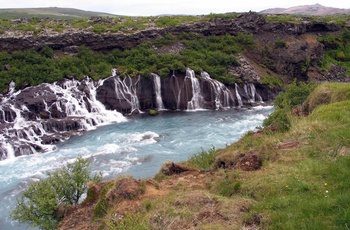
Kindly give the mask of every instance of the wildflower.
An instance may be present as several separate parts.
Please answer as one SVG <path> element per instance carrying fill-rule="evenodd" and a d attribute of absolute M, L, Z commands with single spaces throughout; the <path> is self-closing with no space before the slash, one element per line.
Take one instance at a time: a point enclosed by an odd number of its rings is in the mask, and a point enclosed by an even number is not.
<path fill-rule="evenodd" d="M 324 182 L 324 186 L 327 186 L 329 184 L 325 183 Z"/>
<path fill-rule="evenodd" d="M 290 186 L 286 185 L 285 188 L 288 188 Z"/>
<path fill-rule="evenodd" d="M 326 193 L 328 193 L 328 190 L 326 190 Z"/>

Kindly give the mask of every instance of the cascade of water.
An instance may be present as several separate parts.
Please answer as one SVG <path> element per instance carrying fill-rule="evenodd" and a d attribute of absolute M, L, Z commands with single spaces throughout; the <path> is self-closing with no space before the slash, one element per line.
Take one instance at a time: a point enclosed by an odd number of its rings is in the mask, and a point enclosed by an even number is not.
<path fill-rule="evenodd" d="M 179 109 L 180 107 L 181 95 L 182 89 L 179 85 L 179 83 L 177 77 L 174 75 L 171 76 L 171 77 L 173 80 L 173 84 L 172 86 L 174 90 L 178 90 L 176 100 L 176 108 Z"/>
<path fill-rule="evenodd" d="M 112 75 L 113 77 L 117 76 L 117 71 L 114 67 L 112 70 Z"/>
<path fill-rule="evenodd" d="M 243 103 L 241 97 L 239 93 L 238 88 L 239 87 L 237 83 L 235 83 L 235 92 L 238 103 L 238 106 L 241 107 L 243 106 Z"/>
<path fill-rule="evenodd" d="M 262 102 L 263 102 L 262 98 L 257 92 L 254 84 L 252 83 L 250 83 L 248 84 L 251 92 L 253 102 L 257 101 L 261 103 Z"/>
<path fill-rule="evenodd" d="M 201 75 L 201 77 L 211 83 L 212 86 L 214 90 L 215 96 L 215 106 L 216 110 L 223 108 L 227 108 L 230 107 L 230 99 L 232 99 L 231 93 L 229 89 L 222 83 L 216 80 L 211 78 L 209 74 L 206 72 L 202 72 Z"/>
<path fill-rule="evenodd" d="M 25 119 L 21 114 L 21 111 L 25 111 L 28 110 L 24 104 L 22 107 L 22 109 L 19 109 L 15 107 L 15 106 L 11 104 L 10 106 L 11 110 L 15 112 L 16 116 L 14 123 L 13 121 L 14 125 L 13 128 L 16 129 L 20 129 L 24 127 L 25 126 L 26 126 L 27 121 Z"/>
<path fill-rule="evenodd" d="M 97 93 L 97 87 L 95 86 L 93 81 L 87 81 L 87 86 L 89 90 L 89 96 L 87 100 L 88 100 L 91 107 L 89 115 L 91 115 L 87 118 L 93 119 L 97 124 L 100 124 L 114 122 L 125 121 L 125 119 L 122 115 L 122 114 L 115 111 L 107 110 L 106 110 L 104 105 L 99 101 L 98 101 L 96 97 Z M 100 81 L 97 86 L 98 86 L 102 85 L 103 81 Z"/>
<path fill-rule="evenodd" d="M 156 74 L 152 74 L 153 78 L 153 82 L 156 96 L 157 109 L 160 110 L 164 110 L 164 106 L 161 93 L 161 85 L 160 76 Z"/>
<path fill-rule="evenodd" d="M 187 67 L 186 74 L 186 78 L 191 80 L 192 88 L 192 98 L 187 104 L 187 109 L 190 110 L 194 110 L 203 108 L 201 106 L 203 99 L 201 93 L 201 91 L 199 81 L 195 76 L 195 75 L 194 71 L 188 68 Z"/>
<path fill-rule="evenodd" d="M 140 110 L 139 100 L 137 95 L 136 88 L 135 86 L 139 83 L 140 79 L 140 74 L 137 78 L 137 80 L 133 85 L 133 83 L 129 75 L 124 79 L 124 86 L 125 84 L 127 91 L 126 91 L 129 95 L 130 93 L 132 107 L 131 112 L 132 113 L 136 112 L 138 113 L 142 112 Z M 126 82 L 126 80 L 129 84 L 127 86 Z"/>
<path fill-rule="evenodd" d="M 22 114 L 34 114 L 23 104 L 21 105 L 16 102 L 16 98 L 21 92 L 15 92 L 2 100 L 0 107 L 3 122 L 7 125 L 0 131 L 3 152 L 5 151 L 0 158 L 8 158 L 17 154 L 32 154 L 38 151 L 51 151 L 55 149 L 54 145 L 50 144 L 50 135 L 55 140 L 62 140 L 66 137 L 64 132 L 89 130 L 95 128 L 96 126 L 113 122 L 121 122 L 127 120 L 120 112 L 106 110 L 103 104 L 96 99 L 96 87 L 93 81 L 87 78 L 81 82 L 74 80 L 67 80 L 61 83 L 45 84 L 40 85 L 34 88 L 29 88 L 25 91 L 33 92 L 33 100 L 37 97 L 43 97 L 40 114 L 47 114 L 49 118 L 44 119 L 40 116 L 34 117 L 32 116 L 27 118 Z M 51 118 L 51 114 L 53 110 L 62 114 L 62 119 Z M 6 119 L 4 111 L 9 111 L 14 113 L 12 121 Z"/>
<path fill-rule="evenodd" d="M 4 142 L 3 145 L 7 153 L 6 159 L 11 159 L 15 158 L 15 153 L 13 147 L 11 146 L 12 145 L 6 142 Z M 3 139 L 5 138 L 1 138 L 0 140 Z"/>
<path fill-rule="evenodd" d="M 139 76 L 137 81 L 133 84 L 131 79 L 129 75 L 123 80 L 121 80 L 119 76 L 114 78 L 115 83 L 116 87 L 115 90 L 117 98 L 118 99 L 127 101 L 131 106 L 131 110 L 130 114 L 134 113 L 135 112 L 141 112 L 140 110 L 139 101 L 136 93 L 136 89 L 135 85 L 138 83 L 140 76 Z"/>
<path fill-rule="evenodd" d="M 15 89 L 15 83 L 16 82 L 12 81 L 9 83 L 8 92 L 10 95 L 14 93 Z"/>
<path fill-rule="evenodd" d="M 245 94 L 246 95 L 247 95 L 249 103 L 250 102 L 254 102 L 254 95 L 253 97 L 251 91 L 248 91 L 248 88 L 246 82 L 244 85 L 243 83 L 243 87 Z"/>

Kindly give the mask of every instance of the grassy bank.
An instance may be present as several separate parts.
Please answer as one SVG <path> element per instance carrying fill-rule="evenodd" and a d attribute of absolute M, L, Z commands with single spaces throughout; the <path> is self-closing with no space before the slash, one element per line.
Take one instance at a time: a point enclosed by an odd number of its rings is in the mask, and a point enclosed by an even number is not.
<path fill-rule="evenodd" d="M 102 200 L 108 200 L 102 214 L 87 223 L 100 229 L 270 229 L 348 229 L 350 225 L 350 114 L 350 84 L 327 83 L 317 87 L 302 101 L 302 105 L 295 105 L 285 112 L 291 124 L 288 131 L 281 131 L 269 126 L 256 133 L 248 133 L 237 142 L 223 149 L 218 150 L 214 148 L 207 152 L 203 151 L 191 157 L 188 161 L 177 164 L 166 163 L 153 180 L 137 180 L 130 178 L 128 184 L 135 184 L 134 189 L 129 186 L 121 189 L 120 183 L 126 178 L 120 178 L 113 181 L 91 187 L 90 192 L 95 190 L 93 202 L 85 203 L 80 211 L 95 209 Z M 78 217 L 72 215 L 66 217 L 62 229 Z M 290 99 L 300 94 L 295 90 L 291 97 L 279 96 Z M 286 94 L 296 89 L 292 87 L 286 90 Z M 104 189 L 103 196 L 97 191 Z M 137 194 L 134 196 L 125 196 L 125 194 Z M 252 164 L 259 167 L 252 168 Z"/>

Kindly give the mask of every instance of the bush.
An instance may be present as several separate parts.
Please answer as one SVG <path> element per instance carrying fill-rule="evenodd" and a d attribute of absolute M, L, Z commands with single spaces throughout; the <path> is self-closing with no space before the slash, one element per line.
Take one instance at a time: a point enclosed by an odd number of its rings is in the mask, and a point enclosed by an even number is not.
<path fill-rule="evenodd" d="M 283 82 L 279 79 L 275 77 L 267 75 L 266 77 L 265 75 L 261 82 L 263 84 L 265 84 L 271 86 L 282 86 Z"/>
<path fill-rule="evenodd" d="M 304 82 L 297 83 L 295 79 L 292 83 L 287 86 L 285 91 L 279 94 L 276 98 L 274 102 L 274 105 L 278 108 L 282 109 L 286 109 L 287 111 L 291 110 L 294 106 L 300 105 L 304 104 L 303 103 L 314 89 L 315 89 L 316 85 L 317 84 L 309 83 L 302 83 Z"/>
<path fill-rule="evenodd" d="M 19 221 L 21 223 L 27 223 L 31 226 L 49 230 L 56 228 L 59 222 L 63 217 L 65 212 L 65 207 L 68 205 L 76 205 L 81 197 L 86 191 L 88 181 L 101 179 L 99 175 L 94 176 L 90 176 L 90 162 L 80 157 L 73 163 L 68 164 L 63 168 L 51 173 L 48 173 L 48 177 L 46 179 L 30 184 L 28 188 L 24 191 L 20 200 L 18 200 L 16 205 L 11 214 L 12 218 Z"/>
<path fill-rule="evenodd" d="M 282 48 L 286 47 L 286 45 L 285 41 L 281 40 L 282 39 L 277 39 L 275 42 L 275 48 Z"/>
<path fill-rule="evenodd" d="M 265 127 L 272 126 L 276 127 L 278 131 L 283 132 L 284 132 L 288 131 L 291 127 L 291 123 L 286 110 L 277 108 L 268 118 L 263 121 L 263 126 Z"/>
<path fill-rule="evenodd" d="M 204 151 L 202 148 L 201 152 L 198 153 L 193 155 L 189 158 L 189 162 L 194 164 L 200 168 L 200 169 L 205 170 L 212 168 L 213 165 L 215 161 L 215 156 L 217 151 L 216 151 L 215 147 L 213 147 L 207 151 Z"/>
<path fill-rule="evenodd" d="M 94 25 L 91 29 L 92 32 L 99 34 L 106 32 L 107 28 L 106 26 L 102 25 Z"/>
<path fill-rule="evenodd" d="M 298 105 L 302 105 L 316 86 L 316 84 L 298 83 L 295 81 L 287 86 L 285 91 L 279 94 L 276 98 L 274 102 L 276 109 L 268 118 L 264 120 L 263 125 L 265 128 L 271 125 L 275 126 L 279 132 L 285 132 L 289 130 L 291 126 L 291 123 L 289 118 L 291 109 Z"/>

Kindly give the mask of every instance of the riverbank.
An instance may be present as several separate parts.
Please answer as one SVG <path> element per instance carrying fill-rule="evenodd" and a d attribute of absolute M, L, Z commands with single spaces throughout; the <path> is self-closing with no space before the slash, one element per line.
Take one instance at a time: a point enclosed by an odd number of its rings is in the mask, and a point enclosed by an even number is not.
<path fill-rule="evenodd" d="M 295 109 L 289 115 L 291 126 L 288 132 L 278 132 L 271 127 L 257 132 L 250 132 L 236 142 L 223 149 L 206 151 L 196 155 L 203 160 L 213 159 L 208 169 L 203 169 L 201 165 L 190 161 L 175 164 L 169 163 L 164 165 L 157 176 L 152 179 L 142 180 L 125 177 L 102 183 L 91 185 L 87 200 L 78 207 L 70 209 L 59 229 L 166 229 L 242 229 L 315 229 L 344 228 L 350 224 L 349 214 L 350 210 L 348 205 L 350 201 L 349 191 L 350 139 L 349 134 L 350 84 L 325 84 L 316 88 L 300 109 L 308 116 L 299 116 Z"/>

